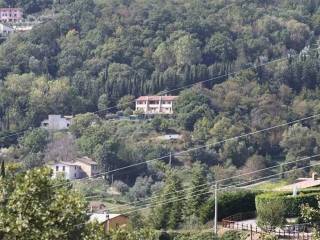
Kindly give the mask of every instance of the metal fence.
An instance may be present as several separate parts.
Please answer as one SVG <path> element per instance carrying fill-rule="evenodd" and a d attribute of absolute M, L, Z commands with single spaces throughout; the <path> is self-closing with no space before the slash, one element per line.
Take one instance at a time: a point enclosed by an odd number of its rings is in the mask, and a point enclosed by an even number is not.
<path fill-rule="evenodd" d="M 266 233 L 275 235 L 282 239 L 286 239 L 307 240 L 312 240 L 312 224 L 305 224 L 287 225 L 281 228 L 275 229 L 262 229 L 255 225 L 242 223 L 238 221 L 241 221 L 256 218 L 256 212 L 251 212 L 249 213 L 242 213 L 231 216 L 222 220 L 222 226 L 229 229 L 241 231 L 245 231 L 249 232 L 252 240 L 253 234 L 257 234 Z"/>

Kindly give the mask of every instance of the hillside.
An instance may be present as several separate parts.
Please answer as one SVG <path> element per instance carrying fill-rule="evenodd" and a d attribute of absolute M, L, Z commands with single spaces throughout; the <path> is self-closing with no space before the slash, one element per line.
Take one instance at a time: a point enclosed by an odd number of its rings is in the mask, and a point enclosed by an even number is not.
<path fill-rule="evenodd" d="M 14 165 L 19 173 L 59 161 L 72 161 L 77 157 L 87 156 L 96 161 L 100 172 L 115 171 L 110 174 L 102 174 L 99 183 L 86 181 L 75 186 L 87 197 L 98 196 L 92 199 L 109 202 L 116 206 L 146 199 L 157 192 L 170 194 L 187 186 L 196 188 L 197 183 L 207 183 L 308 157 L 304 160 L 252 176 L 237 178 L 232 182 L 249 180 L 291 169 L 297 169 L 283 176 L 286 183 L 309 175 L 311 171 L 319 171 L 318 167 L 306 168 L 319 152 L 320 136 L 319 120 L 320 100 L 320 41 L 320 2 L 316 0 L 201 0 L 62 0 L 56 1 L 34 0 L 1 0 L 0 6 L 23 7 L 25 15 L 51 16 L 28 32 L 14 34 L 0 43 L 0 159 Z M 149 118 L 135 111 L 134 99 L 143 95 L 168 95 L 178 95 L 172 116 L 157 116 Z M 73 122 L 69 130 L 50 132 L 38 127 L 49 114 L 74 115 Z M 152 222 L 153 228 L 160 229 L 164 227 L 174 229 L 193 221 L 191 215 L 199 219 L 196 210 L 208 205 L 209 194 L 202 199 L 198 197 L 192 205 L 193 212 L 182 213 L 188 216 L 169 223 Z M 180 139 L 170 141 L 162 137 L 168 134 L 178 134 Z M 119 196 L 110 195 L 110 186 L 114 188 Z M 172 204 L 167 209 L 180 210 L 178 205 Z M 174 218 L 176 212 L 167 211 Z M 160 213 L 153 209 L 155 217 Z"/>

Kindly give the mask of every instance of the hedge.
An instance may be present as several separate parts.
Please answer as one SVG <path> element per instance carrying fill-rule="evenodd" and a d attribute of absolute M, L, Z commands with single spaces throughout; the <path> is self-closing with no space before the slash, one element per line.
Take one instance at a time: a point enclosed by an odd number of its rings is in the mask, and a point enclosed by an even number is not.
<path fill-rule="evenodd" d="M 218 196 L 218 219 L 220 220 L 226 217 L 239 213 L 251 212 L 256 210 L 255 205 L 255 199 L 257 195 L 261 193 L 256 191 L 249 191 L 241 190 L 243 191 L 227 192 L 223 193 Z M 200 209 L 200 220 L 204 223 L 208 222 L 214 218 L 214 198 L 208 200 L 206 204 Z"/>
<path fill-rule="evenodd" d="M 317 196 L 319 196 L 319 192 L 315 192 L 307 193 L 307 194 L 303 192 L 297 196 L 293 196 L 288 193 L 269 193 L 261 194 L 256 197 L 256 209 L 260 209 L 265 208 L 265 204 L 266 206 L 268 201 L 269 202 L 276 199 L 280 199 L 284 201 L 285 209 L 285 216 L 288 217 L 296 217 L 300 216 L 300 206 L 303 204 L 309 204 L 311 207 L 318 208 L 318 203 Z"/>
<path fill-rule="evenodd" d="M 159 240 L 218 240 L 212 232 L 203 232 L 205 233 L 197 232 L 190 232 L 186 233 L 176 232 L 164 232 L 160 235 Z"/>

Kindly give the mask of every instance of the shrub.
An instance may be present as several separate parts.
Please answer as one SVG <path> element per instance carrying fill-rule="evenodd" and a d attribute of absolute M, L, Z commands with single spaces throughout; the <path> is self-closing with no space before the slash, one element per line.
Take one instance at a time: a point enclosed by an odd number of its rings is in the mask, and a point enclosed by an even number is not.
<path fill-rule="evenodd" d="M 242 240 L 243 238 L 243 234 L 237 231 L 235 231 L 229 230 L 231 231 L 227 231 L 221 236 L 220 240 Z"/>
<path fill-rule="evenodd" d="M 218 215 L 218 219 L 220 220 L 226 217 L 239 213 L 251 212 L 256 210 L 255 203 L 255 197 L 260 192 L 248 191 L 237 191 L 235 192 L 226 192 L 219 195 L 218 200 L 218 206 L 219 210 Z M 205 205 L 200 209 L 200 214 L 199 219 L 204 223 L 214 218 L 214 199 L 209 199 Z"/>
<path fill-rule="evenodd" d="M 170 239 L 173 240 L 213 240 L 218 239 L 214 237 L 212 232 L 201 233 L 194 233 L 188 232 L 190 233 L 171 233 L 170 235 Z"/>
<path fill-rule="evenodd" d="M 270 201 L 274 201 L 277 199 L 282 199 L 284 203 L 284 211 L 285 217 L 298 217 L 300 214 L 300 206 L 303 204 L 307 204 L 307 203 L 312 207 L 313 207 L 317 208 L 318 206 L 317 195 L 318 197 L 319 193 L 320 192 L 311 190 L 309 191 L 302 192 L 297 196 L 292 196 L 288 194 L 290 193 L 269 193 L 258 195 L 256 198 L 256 209 L 263 209 L 267 208 Z"/>
<path fill-rule="evenodd" d="M 286 212 L 284 198 L 280 196 L 279 197 L 267 198 L 262 198 L 257 197 L 257 208 L 256 206 L 258 219 L 258 224 L 262 229 L 269 230 L 269 228 L 274 229 L 281 226 L 285 223 L 285 214 Z M 263 204 L 259 203 L 260 200 L 263 199 Z"/>

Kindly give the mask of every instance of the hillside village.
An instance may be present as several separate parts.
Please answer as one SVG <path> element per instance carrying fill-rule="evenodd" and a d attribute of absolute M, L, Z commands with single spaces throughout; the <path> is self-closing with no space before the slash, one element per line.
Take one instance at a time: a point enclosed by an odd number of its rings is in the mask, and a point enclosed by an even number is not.
<path fill-rule="evenodd" d="M 278 240 L 286 239 L 307 240 L 320 240 L 320 166 L 319 90 L 320 82 L 320 2 L 316 0 L 165 0 L 161 1 L 141 0 L 61 0 L 57 1 L 21 0 L 0 0 L 0 239 L 87 240 Z"/>

